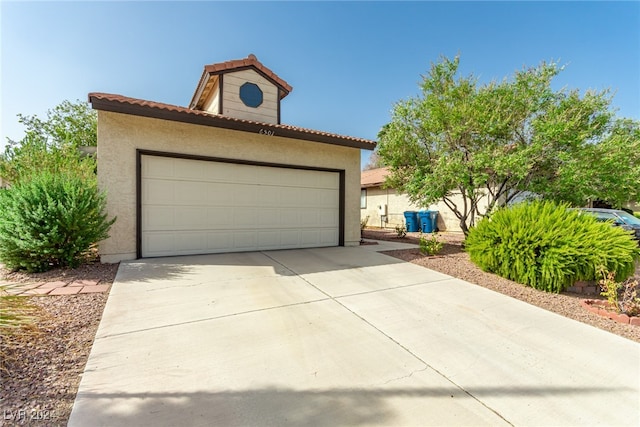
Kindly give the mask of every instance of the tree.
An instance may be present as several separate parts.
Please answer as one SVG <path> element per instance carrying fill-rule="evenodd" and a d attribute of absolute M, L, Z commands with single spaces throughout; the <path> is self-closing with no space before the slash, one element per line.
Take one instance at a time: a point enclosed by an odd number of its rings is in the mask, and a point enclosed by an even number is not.
<path fill-rule="evenodd" d="M 369 170 L 374 169 L 381 168 L 385 166 L 377 151 L 377 150 L 372 152 L 369 158 L 367 163 L 363 169 L 364 170 Z"/>
<path fill-rule="evenodd" d="M 78 148 L 82 146 L 97 146 L 97 115 L 86 102 L 76 102 L 65 101 L 47 112 L 46 120 L 41 119 L 35 115 L 31 116 L 18 115 L 18 121 L 26 127 L 25 136 L 19 141 L 8 140 L 8 145 L 0 158 L 0 176 L 11 183 L 15 184 L 24 179 L 28 179 L 36 171 L 48 170 L 53 173 L 72 170 L 89 179 L 95 179 L 95 159 L 82 155 Z"/>
<path fill-rule="evenodd" d="M 598 143 L 590 144 L 585 144 L 582 150 L 567 160 L 559 167 L 556 179 L 548 183 L 544 183 L 539 191 L 545 190 L 546 198 L 558 201 L 563 201 L 578 205 L 583 205 L 590 201 L 603 201 L 617 208 L 621 207 L 628 202 L 640 202 L 640 122 L 627 119 L 619 119 L 612 122 L 607 132 Z"/>
<path fill-rule="evenodd" d="M 563 167 L 585 148 L 603 140 L 611 120 L 609 92 L 586 92 L 582 97 L 577 90 L 553 91 L 550 81 L 563 69 L 554 63 L 543 63 L 537 67 L 517 71 L 513 78 L 481 85 L 474 76 L 458 77 L 459 57 L 452 60 L 445 58 L 433 65 L 420 84 L 421 95 L 397 103 L 393 109 L 391 122 L 384 126 L 379 135 L 378 153 L 391 172 L 387 183 L 408 194 L 413 203 L 424 207 L 441 199 L 460 220 L 460 226 L 465 235 L 479 218 L 489 213 L 498 206 L 505 205 L 524 192 L 533 190 L 544 196 L 562 177 Z"/>

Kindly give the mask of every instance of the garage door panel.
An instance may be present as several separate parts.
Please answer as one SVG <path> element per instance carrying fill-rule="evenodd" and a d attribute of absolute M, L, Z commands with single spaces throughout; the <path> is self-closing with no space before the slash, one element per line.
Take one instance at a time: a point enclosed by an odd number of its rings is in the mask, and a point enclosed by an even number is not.
<path fill-rule="evenodd" d="M 237 206 L 244 206 L 248 207 L 255 206 L 258 195 L 258 188 L 256 185 L 244 184 L 236 185 L 229 189 L 229 191 L 233 192 L 233 196 L 232 203 Z"/>
<path fill-rule="evenodd" d="M 258 245 L 258 249 L 267 249 L 276 248 L 280 247 L 281 243 L 280 238 L 280 230 L 275 230 L 271 231 L 258 231 L 257 233 L 258 239 L 257 243 Z"/>
<path fill-rule="evenodd" d="M 251 228 L 255 228 L 257 221 L 256 217 L 257 213 L 252 209 L 242 208 L 233 208 L 234 224 L 234 229 L 239 230 Z"/>
<path fill-rule="evenodd" d="M 283 248 L 295 248 L 300 246 L 300 230 L 296 229 L 291 230 L 283 230 L 280 234 L 281 244 Z"/>
<path fill-rule="evenodd" d="M 320 239 L 321 243 L 325 245 L 332 246 L 338 245 L 338 234 L 335 230 L 329 229 L 325 229 L 320 231 Z"/>
<path fill-rule="evenodd" d="M 177 159 L 174 163 L 173 173 L 172 177 L 178 180 L 197 181 L 203 181 L 203 169 L 204 165 L 200 162 L 195 162 L 185 159 Z"/>
<path fill-rule="evenodd" d="M 231 190 L 231 187 L 229 183 L 208 183 L 207 190 L 205 194 L 205 198 L 207 205 L 214 206 L 218 205 L 227 206 L 231 206 L 233 203 L 234 194 Z"/>
<path fill-rule="evenodd" d="M 318 225 L 325 227 L 333 228 L 338 227 L 339 223 L 337 216 L 337 212 L 334 210 L 327 209 L 318 210 Z"/>
<path fill-rule="evenodd" d="M 175 211 L 174 215 L 175 219 L 175 228 L 179 230 L 207 229 L 209 224 L 207 213 L 207 208 L 201 207 L 184 206 L 182 207 L 174 207 Z"/>
<path fill-rule="evenodd" d="M 252 230 L 250 231 L 236 231 L 233 235 L 234 244 L 232 250 L 246 250 L 244 251 L 256 250 L 257 246 L 257 237 L 255 232 Z"/>
<path fill-rule="evenodd" d="M 142 256 L 158 256 L 328 246 L 339 245 L 339 173 L 182 159 L 142 155 L 141 229 L 142 237 Z"/>
<path fill-rule="evenodd" d="M 281 227 L 284 228 L 298 227 L 300 224 L 300 212 L 296 210 L 288 209 L 281 209 L 280 220 Z"/>
<path fill-rule="evenodd" d="M 143 216 L 144 231 L 157 230 L 164 230 L 171 229 L 175 221 L 174 214 L 174 208 L 170 206 L 154 206 L 144 212 Z"/>
<path fill-rule="evenodd" d="M 228 207 L 209 207 L 207 210 L 207 223 L 210 225 L 215 225 L 215 228 L 232 228 L 234 225 L 234 213 L 235 209 L 232 207 Z"/>
<path fill-rule="evenodd" d="M 174 183 L 163 179 L 148 179 L 143 181 L 142 191 L 143 193 L 142 202 L 155 205 L 162 204 L 172 204 L 174 199 Z"/>
<path fill-rule="evenodd" d="M 255 212 L 255 222 L 259 228 L 277 229 L 282 227 L 281 220 L 281 209 L 277 208 L 261 208 Z"/>
<path fill-rule="evenodd" d="M 148 232 L 143 235 L 143 246 L 150 248 L 148 251 L 148 256 L 156 256 L 169 255 L 175 253 L 175 244 L 174 246 L 175 233 L 171 232 Z"/>
<path fill-rule="evenodd" d="M 172 204 L 178 204 L 201 205 L 205 204 L 207 191 L 207 184 L 202 182 L 182 181 L 178 181 L 174 183 L 174 189 L 175 193 Z"/>
<path fill-rule="evenodd" d="M 301 246 L 310 246 L 315 244 L 320 241 L 320 237 L 321 235 L 320 230 L 311 230 L 307 229 L 305 230 L 301 230 L 300 235 L 300 242 Z"/>
<path fill-rule="evenodd" d="M 210 253 L 221 252 L 228 252 L 228 248 L 233 246 L 233 232 L 228 230 L 224 231 L 216 231 L 207 233 L 207 248 Z"/>
<path fill-rule="evenodd" d="M 178 254 L 187 254 L 204 253 L 206 250 L 206 236 L 198 231 L 190 231 L 181 233 L 175 235 L 175 249 Z"/>
<path fill-rule="evenodd" d="M 172 159 L 163 157 L 155 157 L 146 156 L 145 159 L 145 166 L 142 177 L 144 178 L 163 177 L 161 178 L 173 177 L 173 170 L 176 159 Z"/>

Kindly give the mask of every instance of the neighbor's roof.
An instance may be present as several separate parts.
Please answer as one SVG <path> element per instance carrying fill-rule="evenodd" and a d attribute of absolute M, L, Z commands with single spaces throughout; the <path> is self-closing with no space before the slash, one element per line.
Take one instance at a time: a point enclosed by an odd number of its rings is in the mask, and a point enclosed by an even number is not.
<path fill-rule="evenodd" d="M 377 142 L 369 140 L 281 124 L 264 123 L 208 113 L 206 112 L 173 105 L 127 97 L 115 94 L 99 93 L 89 93 L 88 98 L 94 109 L 133 115 L 201 125 L 255 133 L 273 132 L 272 136 L 277 136 L 350 147 L 371 150 L 375 148 Z"/>
<path fill-rule="evenodd" d="M 249 54 L 247 58 L 206 65 L 203 72 L 190 103 L 190 108 L 195 108 L 200 105 L 207 96 L 210 89 L 220 74 L 252 68 L 279 88 L 278 94 L 280 100 L 287 96 L 293 90 L 289 84 L 260 62 L 255 55 Z"/>
<path fill-rule="evenodd" d="M 365 170 L 361 172 L 361 188 L 365 188 L 381 186 L 384 182 L 386 177 L 390 173 L 388 168 L 384 167 L 375 169 Z"/>

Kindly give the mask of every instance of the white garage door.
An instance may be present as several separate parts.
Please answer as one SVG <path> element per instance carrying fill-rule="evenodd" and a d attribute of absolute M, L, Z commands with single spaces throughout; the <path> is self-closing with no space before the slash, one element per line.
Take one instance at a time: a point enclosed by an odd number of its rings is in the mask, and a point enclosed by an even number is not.
<path fill-rule="evenodd" d="M 338 172 L 317 171 L 143 155 L 141 161 L 141 255 L 145 257 L 332 246 L 339 245 L 339 198 L 340 178 Z"/>

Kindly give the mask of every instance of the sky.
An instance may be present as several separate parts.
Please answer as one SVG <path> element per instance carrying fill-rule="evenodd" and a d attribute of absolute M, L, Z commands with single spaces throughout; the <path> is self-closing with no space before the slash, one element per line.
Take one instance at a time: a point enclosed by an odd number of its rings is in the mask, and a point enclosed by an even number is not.
<path fill-rule="evenodd" d="M 0 91 L 1 95 L 0 152 L 8 139 L 19 140 L 24 134 L 16 114 L 46 116 L 46 111 L 66 100 L 86 100 L 89 92 L 105 92 L 187 107 L 206 64 L 244 58 L 250 53 L 294 88 L 281 104 L 281 120 L 284 124 L 375 140 L 381 127 L 389 121 L 394 103 L 420 94 L 418 84 L 433 63 L 459 55 L 461 75 L 474 75 L 483 83 L 511 76 L 518 70 L 554 60 L 566 68 L 553 82 L 554 89 L 613 90 L 612 106 L 619 116 L 640 120 L 640 2 L 367 2 L 212 2 L 119 2 L 37 2 L 0 0 Z M 362 151 L 363 167 L 371 152 Z"/>

